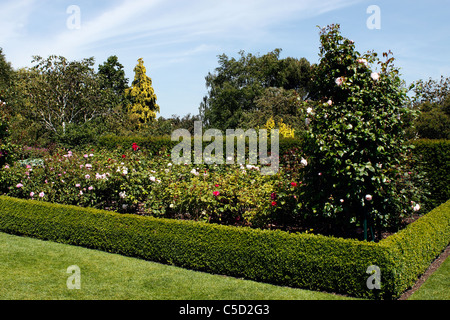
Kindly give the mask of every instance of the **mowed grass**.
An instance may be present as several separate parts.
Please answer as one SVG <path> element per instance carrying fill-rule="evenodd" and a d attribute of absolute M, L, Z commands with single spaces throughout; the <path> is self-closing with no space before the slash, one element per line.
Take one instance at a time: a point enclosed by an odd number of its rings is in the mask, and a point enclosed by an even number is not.
<path fill-rule="evenodd" d="M 278 286 L 188 270 L 180 268 L 85 248 L 0 233 L 0 300 L 331 300 L 352 298 L 331 294 Z M 74 265 L 79 266 L 81 273 L 81 290 L 68 290 L 67 281 L 72 274 L 67 274 L 67 268 Z"/>
<path fill-rule="evenodd" d="M 417 291 L 410 296 L 408 300 L 450 300 L 450 260 L 448 257 L 440 266 L 425 282 Z"/>

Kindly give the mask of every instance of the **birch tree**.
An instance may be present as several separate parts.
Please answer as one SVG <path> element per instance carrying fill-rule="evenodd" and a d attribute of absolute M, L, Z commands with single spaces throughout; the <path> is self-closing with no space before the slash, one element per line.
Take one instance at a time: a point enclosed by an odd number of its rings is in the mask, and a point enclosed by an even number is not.
<path fill-rule="evenodd" d="M 32 114 L 34 118 L 42 123 L 46 129 L 56 134 L 66 135 L 66 127 L 70 124 L 80 124 L 88 122 L 99 116 L 104 115 L 108 110 L 108 106 L 103 102 L 108 100 L 104 96 L 105 93 L 100 88 L 98 77 L 94 69 L 94 58 L 83 59 L 82 61 L 68 61 L 65 57 L 52 55 L 46 59 L 39 56 L 34 56 L 32 61 L 36 65 L 22 73 L 22 88 L 25 93 L 27 102 L 26 103 L 27 111 Z"/>

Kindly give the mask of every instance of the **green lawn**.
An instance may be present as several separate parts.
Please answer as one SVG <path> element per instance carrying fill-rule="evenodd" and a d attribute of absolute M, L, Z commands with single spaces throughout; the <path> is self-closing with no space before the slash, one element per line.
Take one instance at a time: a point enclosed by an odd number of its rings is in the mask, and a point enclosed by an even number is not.
<path fill-rule="evenodd" d="M 416 292 L 409 297 L 409 300 L 450 300 L 450 260 L 448 257 L 441 265 L 426 281 Z"/>
<path fill-rule="evenodd" d="M 348 297 L 331 294 L 277 286 L 229 277 L 193 271 L 105 252 L 29 238 L 0 233 L 0 300 L 122 300 L 321 300 L 352 299 Z M 409 299 L 414 300 L 450 300 L 450 259 L 447 259 L 440 267 Z M 72 275 L 67 273 L 67 267 L 77 265 L 81 271 L 81 290 L 71 290 L 67 289 L 67 279 Z"/>
<path fill-rule="evenodd" d="M 94 300 L 208 300 L 314 300 L 349 299 L 343 296 L 277 286 L 217 275 L 213 275 L 104 252 L 51 242 L 0 233 L 0 300 L 65 300 L 72 299 L 81 300 L 85 299 Z M 71 290 L 67 289 L 67 280 L 72 275 L 67 273 L 67 268 L 73 265 L 79 266 L 81 273 L 81 290 Z"/>

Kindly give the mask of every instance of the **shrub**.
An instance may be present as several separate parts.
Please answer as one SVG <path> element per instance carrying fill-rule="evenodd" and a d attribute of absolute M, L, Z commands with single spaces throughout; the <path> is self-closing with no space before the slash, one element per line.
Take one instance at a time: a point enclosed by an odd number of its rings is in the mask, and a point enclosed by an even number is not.
<path fill-rule="evenodd" d="M 282 173 L 272 176 L 261 175 L 259 166 L 250 165 L 172 165 L 167 155 L 149 157 L 137 143 L 129 145 L 130 150 L 123 153 L 116 153 L 90 150 L 85 153 L 75 152 L 60 149 L 52 155 L 48 154 L 42 159 L 29 159 L 1 168 L 0 191 L 10 196 L 26 199 L 34 199 L 56 203 L 98 208 L 102 209 L 177 218 L 184 218 L 229 224 L 249 224 L 263 228 L 272 218 L 271 193 L 273 192 L 274 182 L 281 178 Z"/>
<path fill-rule="evenodd" d="M 170 154 L 172 149 L 180 142 L 176 141 L 172 141 L 170 136 L 124 136 L 106 135 L 98 138 L 98 147 L 108 150 L 123 152 L 130 149 L 129 148 L 133 143 L 137 143 L 146 153 L 153 155 Z M 283 164 L 283 155 L 294 149 L 300 149 L 303 141 L 299 138 L 279 138 L 279 148 L 280 160 Z M 211 142 L 207 141 L 202 142 L 203 151 Z M 192 136 L 191 149 L 194 150 L 194 139 Z M 246 146 L 246 158 L 248 158 L 248 140 Z M 226 146 L 226 139 L 224 134 L 223 139 L 223 145 Z M 269 149 L 271 145 L 270 138 L 267 142 Z M 237 152 L 237 145 L 235 142 L 235 155 Z"/>
<path fill-rule="evenodd" d="M 427 180 L 422 186 L 430 193 L 426 204 L 427 208 L 431 209 L 436 207 L 450 199 L 450 178 L 449 174 L 450 170 L 450 140 L 433 140 L 424 139 L 414 141 L 415 148 L 413 152 L 418 159 L 418 162 Z"/>
<path fill-rule="evenodd" d="M 409 288 L 413 285 L 420 275 L 424 273 L 431 263 L 450 243 L 450 200 L 449 200 L 397 233 L 379 242 L 380 246 L 388 248 L 395 279 L 392 289 L 396 296 Z"/>
<path fill-rule="evenodd" d="M 404 136 L 404 128 L 407 124 L 402 121 L 410 113 L 410 109 L 403 107 L 407 100 L 406 92 L 398 75 L 398 71 L 392 64 L 393 59 L 385 54 L 386 62 L 379 61 L 375 52 L 362 55 L 356 51 L 353 41 L 344 38 L 340 33 L 338 25 L 333 25 L 321 30 L 321 60 L 314 79 L 314 84 L 322 100 L 307 103 L 307 116 L 310 123 L 305 136 L 304 151 L 310 164 L 305 168 L 305 182 L 307 186 L 305 196 L 305 208 L 301 213 L 305 219 L 319 220 L 319 224 L 328 224 L 344 233 L 363 227 L 365 220 L 378 231 L 383 228 L 397 226 L 404 215 L 413 213 L 411 202 L 416 191 L 411 184 L 403 184 L 411 189 L 402 189 L 401 184 L 396 182 L 406 173 L 402 166 L 411 149 Z M 373 68 L 378 64 L 380 69 L 377 73 Z"/>

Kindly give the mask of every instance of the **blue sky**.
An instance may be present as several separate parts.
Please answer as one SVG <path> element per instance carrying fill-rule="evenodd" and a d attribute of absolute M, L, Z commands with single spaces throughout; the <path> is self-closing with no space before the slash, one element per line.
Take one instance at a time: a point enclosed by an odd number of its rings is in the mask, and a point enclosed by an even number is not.
<path fill-rule="evenodd" d="M 237 57 L 240 50 L 250 53 L 262 55 L 276 48 L 282 48 L 281 57 L 307 58 L 312 64 L 318 62 L 319 32 L 317 27 L 339 22 L 344 36 L 355 41 L 357 50 L 362 53 L 371 50 L 381 53 L 391 50 L 406 82 L 410 83 L 415 80 L 450 76 L 450 0 L 411 1 L 357 0 L 208 0 L 89 0 L 0 0 L 0 46 L 14 68 L 31 66 L 32 55 L 62 55 L 73 61 L 94 56 L 97 64 L 103 63 L 109 56 L 116 55 L 124 66 L 130 82 L 134 76 L 133 70 L 138 58 L 143 58 L 156 93 L 161 110 L 160 116 L 197 114 L 199 105 L 206 93 L 205 76 L 218 66 L 217 56 L 224 53 L 231 57 Z M 380 7 L 381 29 L 369 29 L 366 23 L 371 14 L 366 11 L 371 4 Z M 66 26 L 73 12 L 66 12 L 71 4 L 80 8 L 80 29 L 71 29 Z"/>

